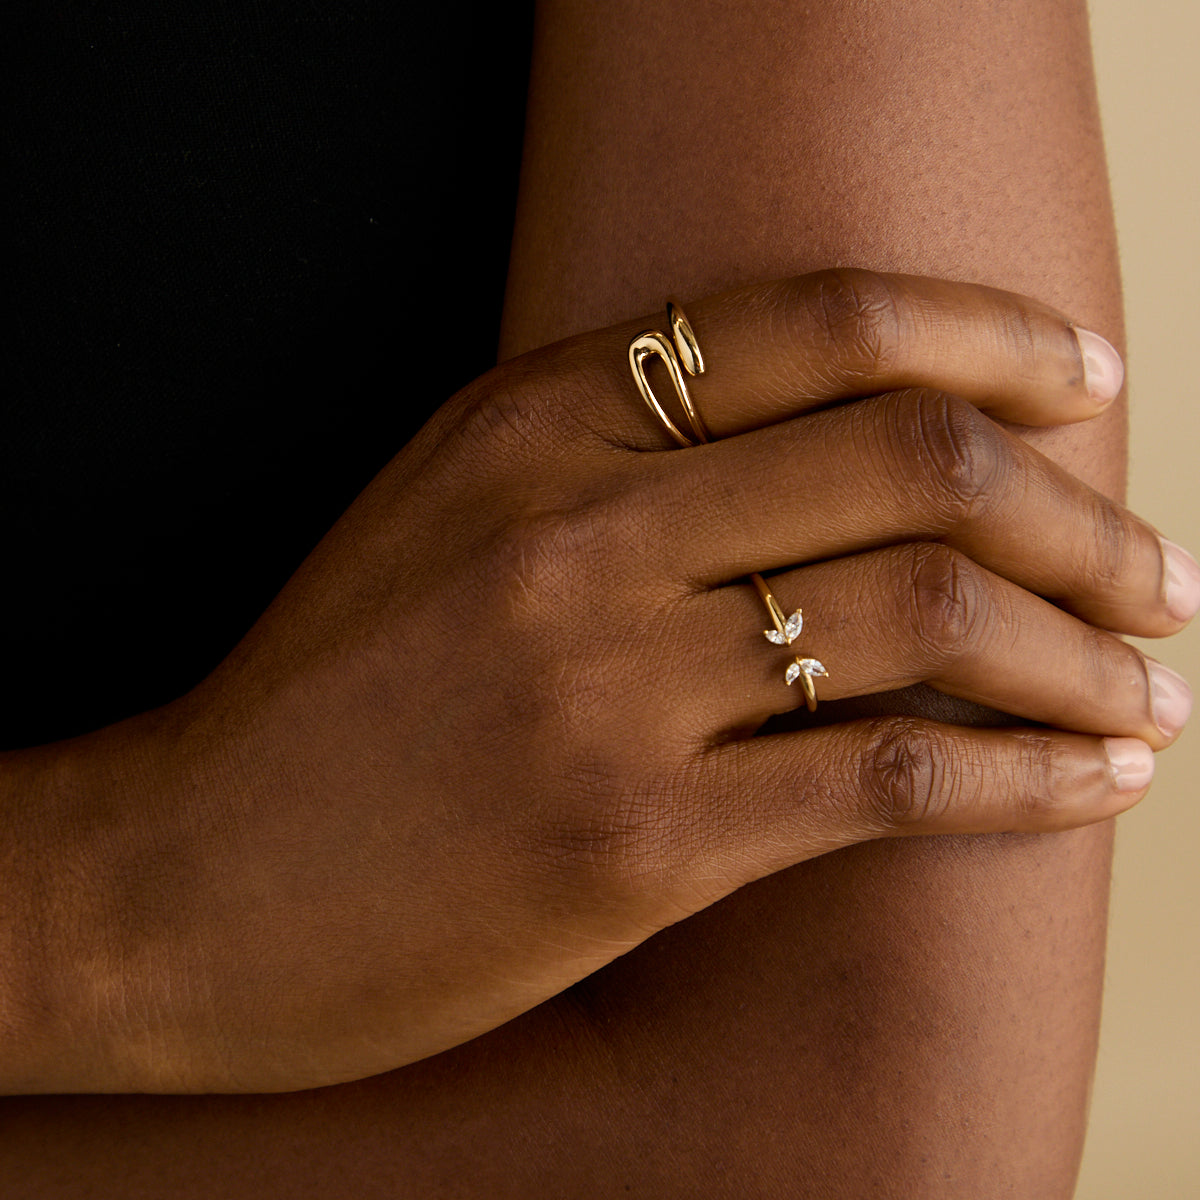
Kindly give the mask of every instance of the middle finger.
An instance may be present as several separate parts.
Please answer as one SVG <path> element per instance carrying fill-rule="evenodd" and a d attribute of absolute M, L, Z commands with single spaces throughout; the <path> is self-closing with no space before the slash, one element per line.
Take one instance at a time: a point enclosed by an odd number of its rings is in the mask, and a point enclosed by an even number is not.
<path fill-rule="evenodd" d="M 1082 482 L 963 401 L 935 392 L 907 391 L 856 402 L 704 446 L 646 458 L 640 473 L 641 505 L 656 516 L 649 559 L 695 587 L 712 587 L 753 571 L 768 571 L 911 540 L 937 540 L 960 550 L 985 567 L 1102 628 L 1142 636 L 1163 636 L 1177 631 L 1194 613 L 1194 563 L 1141 519 Z"/>

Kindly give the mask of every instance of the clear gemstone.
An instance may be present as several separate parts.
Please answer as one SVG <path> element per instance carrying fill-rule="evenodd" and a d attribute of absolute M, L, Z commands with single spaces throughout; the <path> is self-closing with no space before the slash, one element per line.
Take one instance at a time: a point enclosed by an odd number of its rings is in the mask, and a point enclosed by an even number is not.
<path fill-rule="evenodd" d="M 791 644 L 801 632 L 803 627 L 803 619 L 801 610 L 798 610 L 786 619 L 784 633 L 787 644 Z"/>
<path fill-rule="evenodd" d="M 828 673 L 823 665 L 820 661 L 810 658 L 804 658 L 799 661 L 798 670 L 802 670 L 806 674 L 811 677 L 822 676 L 828 677 Z"/>
<path fill-rule="evenodd" d="M 765 637 L 772 643 L 778 645 L 783 645 L 787 643 L 785 635 L 777 630 L 763 630 Z"/>
<path fill-rule="evenodd" d="M 799 663 L 793 661 L 787 668 L 785 672 L 785 681 L 789 686 L 795 682 L 800 676 L 801 672 L 801 667 Z"/>

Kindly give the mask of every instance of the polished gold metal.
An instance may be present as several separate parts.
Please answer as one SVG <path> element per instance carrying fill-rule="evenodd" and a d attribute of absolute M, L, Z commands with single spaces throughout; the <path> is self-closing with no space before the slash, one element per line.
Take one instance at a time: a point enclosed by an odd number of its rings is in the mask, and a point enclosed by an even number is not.
<path fill-rule="evenodd" d="M 647 331 L 632 339 L 629 348 L 629 360 L 634 379 L 644 400 L 666 430 L 681 447 L 695 447 L 699 442 L 681 431 L 656 396 L 646 375 L 645 362 L 649 357 L 657 357 L 664 363 L 676 393 L 690 422 L 693 406 L 679 359 L 671 342 L 660 331 Z"/>
<path fill-rule="evenodd" d="M 802 670 L 799 676 L 805 699 L 806 707 L 809 712 L 815 712 L 817 705 L 817 699 L 814 680 L 812 675 Z"/>
<path fill-rule="evenodd" d="M 667 307 L 670 338 L 659 330 L 644 331 L 631 341 L 628 353 L 631 370 L 641 395 L 665 429 L 684 448 L 712 441 L 711 436 L 691 397 L 685 374 L 695 376 L 703 373 L 705 368 L 694 332 L 682 308 L 674 300 L 668 300 Z M 645 369 L 646 360 L 651 357 L 658 357 L 664 364 L 693 436 L 685 434 L 668 414 L 651 387 Z"/>
<path fill-rule="evenodd" d="M 673 300 L 667 300 L 667 313 L 670 338 L 658 330 L 645 331 L 632 338 L 628 353 L 631 370 L 641 395 L 662 426 L 681 447 L 689 448 L 711 442 L 712 438 L 692 399 L 684 374 L 696 376 L 705 372 L 704 362 L 694 331 L 681 306 Z M 747 576 L 766 606 L 774 628 L 763 633 L 772 644 L 791 645 L 803 627 L 802 609 L 787 617 L 761 575 L 756 572 Z M 658 357 L 664 364 L 691 431 L 690 437 L 675 423 L 656 396 L 646 375 L 645 364 L 649 357 Z M 796 656 L 784 672 L 787 685 L 800 680 L 808 711 L 815 711 L 817 704 L 814 676 L 829 674 L 818 660 Z"/>
<path fill-rule="evenodd" d="M 688 374 L 694 376 L 704 373 L 705 369 L 701 352 L 692 327 L 680 305 L 670 298 L 667 302 L 668 322 L 675 347 Z"/>
<path fill-rule="evenodd" d="M 789 618 L 785 617 L 782 609 L 759 573 L 752 573 L 749 577 L 764 603 L 775 627 L 774 631 L 764 630 L 764 636 L 774 644 L 791 644 L 802 627 L 802 613 L 799 609 Z"/>

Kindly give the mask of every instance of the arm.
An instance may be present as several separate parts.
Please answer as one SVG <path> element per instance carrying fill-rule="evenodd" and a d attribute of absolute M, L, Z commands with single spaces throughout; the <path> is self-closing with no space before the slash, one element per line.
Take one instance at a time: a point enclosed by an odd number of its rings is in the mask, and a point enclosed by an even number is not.
<path fill-rule="evenodd" d="M 1065 309 L 1121 344 L 1120 288 L 1082 2 L 782 5 L 629 3 L 546 3 L 537 44 L 524 177 L 502 350 L 506 354 L 691 293 L 817 265 L 854 264 L 972 279 L 1026 292 Z M 715 1045 L 712 1061 L 690 1059 L 693 1082 L 712 1107 L 687 1124 L 696 1143 L 745 1107 L 747 1145 L 771 1145 L 769 1171 L 789 1180 L 823 1178 L 823 1195 L 864 1195 L 880 1179 L 888 1195 L 1069 1195 L 1082 1145 L 1099 1010 L 1111 829 L 1101 826 L 1061 836 L 866 846 L 764 882 L 655 942 L 654 951 L 614 965 L 593 990 L 600 1005 L 654 1015 L 655 1034 L 672 1047 Z M 1087 425 L 1038 435 L 1038 446 L 1102 490 L 1121 494 L 1126 446 L 1122 412 Z M 731 1078 L 724 1057 L 729 1038 L 745 1067 Z"/>
<path fill-rule="evenodd" d="M 932 895 L 908 912 L 897 899 L 914 886 L 912 846 L 886 848 L 874 855 L 869 883 L 850 855 L 762 884 L 656 940 L 587 984 L 475 1043 L 385 1079 L 303 1096 L 250 1099 L 69 1100 L 22 1102 L 9 1127 L 31 1152 L 54 1147 L 41 1166 L 106 1161 L 162 1185 L 164 1164 L 199 1191 L 267 1162 L 274 1183 L 291 1171 L 296 1190 L 326 1191 L 350 1169 L 390 1194 L 446 1194 L 468 1178 L 476 1194 L 602 1194 L 628 1180 L 655 1194 L 745 1194 L 747 1176 L 758 1179 L 762 1195 L 843 1186 L 849 1194 L 862 1193 L 864 1166 L 901 1193 L 913 1190 L 918 1156 L 943 1154 L 933 1171 L 946 1174 L 945 1128 L 980 1120 L 969 1108 L 972 1075 L 987 1074 L 1007 1047 L 997 1034 L 1024 998 L 985 979 L 962 937 L 929 936 L 958 917 L 964 894 L 979 908 L 975 933 L 1010 955 L 1026 997 L 1053 991 L 1019 956 L 1021 939 L 1004 937 L 1007 925 L 1038 921 L 1055 892 L 1006 845 L 994 841 L 927 855 L 916 881 Z M 992 878 L 1043 890 L 1006 922 L 995 918 L 1010 901 L 988 891 Z M 1048 866 L 1086 883 L 1087 871 L 1059 856 Z M 1109 324 L 1073 292 L 1075 310 L 1107 332 Z M 1019 1087 L 1034 1075 L 1019 1058 L 1010 1072 Z M 932 1109 L 938 1118 L 930 1138 L 914 1119 Z M 979 1141 L 961 1137 L 956 1145 L 976 1164 Z M 912 953 L 909 927 L 925 938 L 926 952 Z M 671 284 L 686 295 L 691 283 L 671 267 Z M 1003 1102 L 1011 1092 L 999 1077 L 987 1079 Z M 1009 1162 L 1013 1147 L 993 1142 L 996 1160 Z M 946 1078 L 947 1044 L 956 1058 L 956 1079 Z M 733 257 L 744 231 L 728 223 Z M 752 64 L 732 63 L 754 89 Z M 831 1113 L 830 1094 L 848 1097 L 840 1113 Z M 777 261 L 798 268 L 810 261 L 798 255 Z M 119 1131 L 137 1129 L 136 1152 Z M 1046 949 L 1041 943 L 1029 957 L 1036 968 Z M 954 1186 L 963 1191 L 972 1177 L 960 1173 Z M 596 259 L 612 257 L 598 238 Z M 721 251 L 715 222 L 711 253 Z M 838 258 L 822 250 L 813 263 Z"/>

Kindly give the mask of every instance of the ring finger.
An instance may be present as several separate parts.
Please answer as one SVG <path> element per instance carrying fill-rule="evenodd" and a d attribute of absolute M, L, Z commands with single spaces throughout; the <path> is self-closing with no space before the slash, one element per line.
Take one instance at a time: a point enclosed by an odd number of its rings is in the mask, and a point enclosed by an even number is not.
<path fill-rule="evenodd" d="M 770 579 L 770 587 L 786 613 L 803 608 L 803 628 L 792 646 L 771 646 L 761 633 L 771 624 L 756 591 L 744 581 L 719 588 L 693 600 L 702 612 L 689 619 L 693 631 L 725 652 L 692 657 L 689 672 L 702 671 L 707 678 L 694 680 L 693 694 L 712 697 L 714 732 L 755 725 L 769 716 L 804 704 L 798 688 L 785 685 L 784 669 L 797 658 L 818 660 L 830 673 L 816 682 L 821 700 L 832 700 L 892 690 L 923 682 L 943 692 L 1028 719 L 1085 733 L 1138 737 L 1158 749 L 1175 739 L 1191 711 L 1191 693 L 1182 678 L 1110 634 L 1093 627 L 985 569 L 958 551 L 933 543 L 910 543 L 785 572 Z"/>

